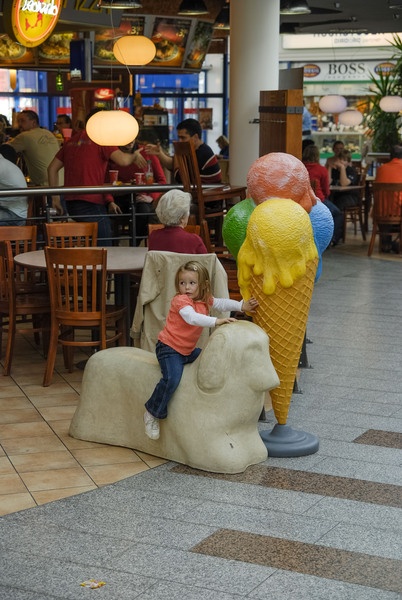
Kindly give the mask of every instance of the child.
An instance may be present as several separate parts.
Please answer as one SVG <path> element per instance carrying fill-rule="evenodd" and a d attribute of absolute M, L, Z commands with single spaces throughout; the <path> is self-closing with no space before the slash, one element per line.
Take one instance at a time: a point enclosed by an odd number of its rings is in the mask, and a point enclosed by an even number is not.
<path fill-rule="evenodd" d="M 162 372 L 162 377 L 150 398 L 145 405 L 146 411 L 144 415 L 145 430 L 148 437 L 154 440 L 159 439 L 159 419 L 167 418 L 167 405 L 179 384 L 182 376 L 184 365 L 195 361 L 202 351 L 196 345 L 202 331 L 202 327 L 212 327 L 237 321 L 233 318 L 217 318 L 209 316 L 209 310 L 213 307 L 220 311 L 238 311 L 253 312 L 258 305 L 257 299 L 253 298 L 241 302 L 233 300 L 220 298 L 212 298 L 208 270 L 197 261 L 189 261 L 178 269 L 175 279 L 177 294 L 173 297 L 167 317 L 165 326 L 159 335 L 156 347 L 156 353 Z"/>

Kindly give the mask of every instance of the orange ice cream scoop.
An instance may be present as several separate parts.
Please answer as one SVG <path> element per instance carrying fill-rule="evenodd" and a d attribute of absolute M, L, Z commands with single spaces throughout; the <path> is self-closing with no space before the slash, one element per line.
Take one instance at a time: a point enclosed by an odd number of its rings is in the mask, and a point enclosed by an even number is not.
<path fill-rule="evenodd" d="M 292 155 L 286 153 L 274 152 L 263 156 L 256 160 L 250 168 L 247 177 L 247 185 L 249 194 L 257 205 L 269 198 L 289 198 L 301 205 L 308 213 L 317 201 L 311 186 L 309 174 L 304 164 L 298 159 Z"/>
<path fill-rule="evenodd" d="M 297 369 L 308 317 L 318 259 L 318 254 L 309 217 L 306 211 L 292 200 L 275 198 L 258 205 L 250 216 L 246 239 L 240 249 L 238 256 L 238 278 L 243 298 L 247 300 L 251 295 L 260 302 L 252 321 L 266 331 L 270 339 L 270 356 L 280 380 L 280 386 L 270 392 L 275 417 L 280 425 L 286 424 Z"/>

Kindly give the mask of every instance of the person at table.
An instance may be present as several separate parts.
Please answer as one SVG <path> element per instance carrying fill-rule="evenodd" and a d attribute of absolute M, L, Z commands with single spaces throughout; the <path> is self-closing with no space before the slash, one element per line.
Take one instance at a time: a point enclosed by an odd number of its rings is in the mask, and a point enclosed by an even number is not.
<path fill-rule="evenodd" d="M 402 145 L 395 145 L 391 148 L 390 157 L 391 160 L 381 165 L 377 169 L 375 180 L 376 183 L 394 183 L 398 184 L 402 183 Z M 400 242 L 397 240 L 392 240 L 392 235 L 382 235 L 380 239 L 381 247 L 381 251 L 386 252 L 392 251 L 399 253 Z M 402 192 L 399 195 L 399 204 L 402 205 Z"/>
<path fill-rule="evenodd" d="M 192 197 L 191 194 L 176 189 L 166 192 L 160 199 L 156 208 L 156 213 L 164 228 L 158 229 L 151 232 L 148 239 L 148 249 L 152 250 L 176 252 L 190 254 L 206 254 L 207 250 L 200 236 L 194 233 L 187 232 L 185 228 L 188 222 Z"/>
<path fill-rule="evenodd" d="M 180 122 L 177 126 L 177 136 L 179 141 L 186 141 L 193 140 L 202 183 L 209 184 L 221 183 L 222 180 L 221 171 L 218 160 L 211 147 L 202 141 L 202 129 L 200 123 L 195 119 L 190 118 Z M 163 167 L 167 168 L 168 170 L 173 171 L 176 181 L 180 182 L 177 169 L 175 170 L 174 159 L 175 158 L 165 153 L 160 144 L 147 144 L 146 150 L 149 154 L 153 154 L 158 157 Z"/>
<path fill-rule="evenodd" d="M 133 154 L 138 151 L 146 162 L 146 166 L 142 167 L 134 163 L 127 166 L 120 166 L 110 159 L 106 181 L 109 182 L 109 170 L 118 170 L 118 180 L 124 183 L 135 183 L 135 175 L 139 173 L 143 174 L 144 184 L 147 184 L 146 178 L 151 174 L 152 178 L 152 182 L 163 185 L 167 183 L 165 173 L 157 156 L 148 154 L 145 149 L 145 144 L 138 141 L 133 141 L 125 146 L 121 146 L 120 149 L 123 153 Z M 156 203 L 162 194 L 159 192 L 143 192 L 135 195 L 136 213 L 141 213 L 145 216 L 137 216 L 136 221 L 136 235 L 140 238 L 146 238 L 148 234 L 148 222 L 158 222 L 154 216 Z M 122 213 L 128 214 L 131 209 L 131 194 L 125 195 L 116 195 L 115 202 L 120 208 Z M 140 243 L 141 239 L 137 242 Z"/>
<path fill-rule="evenodd" d="M 83 186 L 101 186 L 105 183 L 106 173 L 110 159 L 120 166 L 128 166 L 134 162 L 143 168 L 147 163 L 138 150 L 131 154 L 122 151 L 116 146 L 101 146 L 92 141 L 85 130 L 80 130 L 72 136 L 70 142 L 62 146 L 48 168 L 50 187 L 57 187 L 59 183 L 58 178 L 59 171 L 64 167 L 64 183 L 66 187 Z M 108 213 L 121 213 L 120 209 L 110 194 L 87 194 L 78 192 L 74 194 L 65 196 L 68 215 L 74 220 L 88 222 L 98 222 L 98 238 L 102 245 L 111 245 L 112 227 Z M 58 214 L 65 214 L 59 196 L 53 196 L 52 203 Z M 92 110 L 87 116 L 86 123 L 93 114 L 103 109 L 97 108 Z"/>
<path fill-rule="evenodd" d="M 216 143 L 217 143 L 220 149 L 220 151 L 218 155 L 218 159 L 219 158 L 229 159 L 229 141 L 227 137 L 223 135 L 221 135 L 216 139 Z"/>
<path fill-rule="evenodd" d="M 302 160 L 309 174 L 310 179 L 316 197 L 320 199 L 330 211 L 334 221 L 334 234 L 332 240 L 332 246 L 337 245 L 343 236 L 343 216 L 342 212 L 333 202 L 329 200 L 330 193 L 329 178 L 328 171 L 324 166 L 320 164 L 320 155 L 318 147 L 314 144 L 310 144 L 305 147 L 302 157 Z"/>
<path fill-rule="evenodd" d="M 17 154 L 13 148 L 7 144 L 2 144 L 0 147 L 0 189 L 27 188 L 26 178 L 21 170 L 17 165 Z M 27 196 L 8 196 L 6 197 L 0 197 L 0 225 L 14 225 L 21 226 L 26 224 L 28 204 L 28 200 Z"/>
<path fill-rule="evenodd" d="M 340 151 L 337 160 L 330 165 L 328 169 L 330 184 L 332 186 L 340 186 L 346 188 L 350 186 L 354 186 L 359 184 L 360 178 L 359 174 L 351 164 L 351 155 L 349 151 L 344 149 Z M 332 192 L 331 199 L 336 206 L 341 210 L 350 207 L 357 206 L 359 202 L 359 197 L 356 192 L 345 190 Z"/>
<path fill-rule="evenodd" d="M 59 149 L 59 144 L 54 134 L 48 130 L 40 126 L 39 118 L 36 112 L 32 110 L 24 110 L 17 115 L 17 120 L 20 133 L 13 139 L 7 142 L 13 147 L 16 152 L 22 154 L 31 183 L 38 186 L 44 186 L 48 185 L 48 167 L 54 157 Z"/>
<path fill-rule="evenodd" d="M 343 141 L 337 140 L 333 143 L 332 149 L 333 151 L 333 156 L 328 158 L 326 162 L 325 167 L 328 168 L 333 165 L 333 163 L 337 161 L 340 152 L 345 149 Z"/>

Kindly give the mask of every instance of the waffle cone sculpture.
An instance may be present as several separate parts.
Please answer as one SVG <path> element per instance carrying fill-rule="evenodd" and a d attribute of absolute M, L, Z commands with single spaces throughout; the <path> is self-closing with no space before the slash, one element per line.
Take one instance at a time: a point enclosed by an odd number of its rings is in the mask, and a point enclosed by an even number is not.
<path fill-rule="evenodd" d="M 275 417 L 280 425 L 286 424 L 293 388 L 306 327 L 318 261 L 318 254 L 309 217 L 306 211 L 292 200 L 280 198 L 270 198 L 255 208 L 248 223 L 246 239 L 240 249 L 238 256 L 238 279 L 243 298 L 246 300 L 252 295 L 258 299 L 259 306 L 252 320 L 267 332 L 270 340 L 270 355 L 280 381 L 280 386 L 270 392 Z"/>

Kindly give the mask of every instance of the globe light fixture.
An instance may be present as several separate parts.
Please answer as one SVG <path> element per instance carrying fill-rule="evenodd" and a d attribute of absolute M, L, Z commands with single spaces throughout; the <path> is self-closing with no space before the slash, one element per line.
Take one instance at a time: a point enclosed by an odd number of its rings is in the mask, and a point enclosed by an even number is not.
<path fill-rule="evenodd" d="M 335 114 L 340 113 L 346 109 L 347 105 L 347 100 L 343 96 L 335 94 L 330 94 L 322 97 L 319 101 L 319 107 L 322 112 Z"/>
<path fill-rule="evenodd" d="M 399 96 L 384 96 L 379 103 L 380 108 L 385 112 L 394 113 L 402 111 L 402 98 Z"/>
<path fill-rule="evenodd" d="M 178 11 L 178 15 L 192 16 L 205 15 L 209 12 L 203 0 L 182 0 Z"/>
<path fill-rule="evenodd" d="M 133 141 L 138 136 L 139 126 L 137 120 L 130 114 L 123 110 L 103 110 L 96 113 L 90 117 L 86 125 L 86 132 L 92 141 L 102 146 L 123 146 Z"/>
<path fill-rule="evenodd" d="M 119 62 L 126 65 L 136 66 L 148 64 L 150 62 L 154 59 L 156 52 L 156 45 L 148 38 L 141 35 L 127 35 L 119 38 L 115 43 L 113 47 L 113 53 Z"/>
<path fill-rule="evenodd" d="M 340 123 L 346 126 L 355 126 L 360 125 L 363 120 L 363 116 L 361 112 L 355 109 L 348 109 L 348 110 L 341 112 L 338 119 Z"/>

